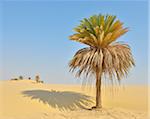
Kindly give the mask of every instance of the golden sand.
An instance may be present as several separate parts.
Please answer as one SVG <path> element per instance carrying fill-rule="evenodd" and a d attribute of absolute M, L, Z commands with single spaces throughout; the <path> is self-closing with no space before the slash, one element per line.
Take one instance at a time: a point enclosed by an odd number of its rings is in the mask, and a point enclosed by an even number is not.
<path fill-rule="evenodd" d="M 94 99 L 95 93 L 94 89 L 88 90 L 90 89 L 83 89 L 78 85 L 69 85 L 47 84 L 38 84 L 31 80 L 21 80 L 19 81 L 0 81 L 0 119 L 148 119 L 147 115 L 148 115 L 148 86 L 131 86 L 119 87 L 115 87 L 113 91 L 110 86 L 103 88 L 102 91 L 103 92 L 102 97 L 103 109 L 99 110 L 100 111 L 94 110 L 87 110 L 95 104 Z"/>

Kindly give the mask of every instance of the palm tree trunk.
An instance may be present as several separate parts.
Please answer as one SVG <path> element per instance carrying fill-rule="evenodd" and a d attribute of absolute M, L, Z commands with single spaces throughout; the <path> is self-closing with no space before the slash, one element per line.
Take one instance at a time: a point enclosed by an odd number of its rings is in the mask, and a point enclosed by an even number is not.
<path fill-rule="evenodd" d="M 96 74 L 96 108 L 102 108 L 101 101 L 101 73 L 97 71 Z"/>

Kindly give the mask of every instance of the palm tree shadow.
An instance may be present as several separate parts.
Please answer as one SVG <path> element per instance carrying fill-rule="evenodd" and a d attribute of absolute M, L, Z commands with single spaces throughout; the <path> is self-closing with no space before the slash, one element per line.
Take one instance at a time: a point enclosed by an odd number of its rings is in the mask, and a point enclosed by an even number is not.
<path fill-rule="evenodd" d="M 87 109 L 88 106 L 92 104 L 93 104 L 93 100 L 92 97 L 79 93 L 68 91 L 63 91 L 63 92 L 52 90 L 51 91 L 45 90 L 30 90 L 26 91 L 23 91 L 22 94 L 27 97 L 31 97 L 31 99 L 38 99 L 38 100 L 43 102 L 44 104 L 48 104 L 50 106 L 54 108 L 57 108 L 62 111 L 67 110 L 73 110 L 77 108 L 80 108 Z"/>

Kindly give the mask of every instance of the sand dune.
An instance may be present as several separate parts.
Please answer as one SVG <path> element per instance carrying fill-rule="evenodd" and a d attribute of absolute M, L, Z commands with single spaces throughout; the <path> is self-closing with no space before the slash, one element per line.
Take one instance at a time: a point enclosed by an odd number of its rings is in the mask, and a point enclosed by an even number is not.
<path fill-rule="evenodd" d="M 148 88 L 145 86 L 127 86 L 124 88 L 120 88 L 116 87 L 112 94 L 111 87 L 103 87 L 103 98 L 102 96 L 103 104 L 103 109 L 98 111 L 96 110 L 87 110 L 95 104 L 94 97 L 95 93 L 94 89 L 88 90 L 89 89 L 82 90 L 81 86 L 77 85 L 70 85 L 38 84 L 31 80 L 22 80 L 18 81 L 0 81 L 0 119 L 148 119 L 147 115 L 148 107 Z"/>

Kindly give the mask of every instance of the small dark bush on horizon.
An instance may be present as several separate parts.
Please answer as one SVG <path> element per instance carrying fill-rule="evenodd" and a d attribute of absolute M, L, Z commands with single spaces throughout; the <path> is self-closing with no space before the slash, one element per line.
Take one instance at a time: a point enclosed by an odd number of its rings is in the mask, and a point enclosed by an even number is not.
<path fill-rule="evenodd" d="M 19 76 L 19 79 L 22 80 L 23 80 L 23 76 Z"/>

